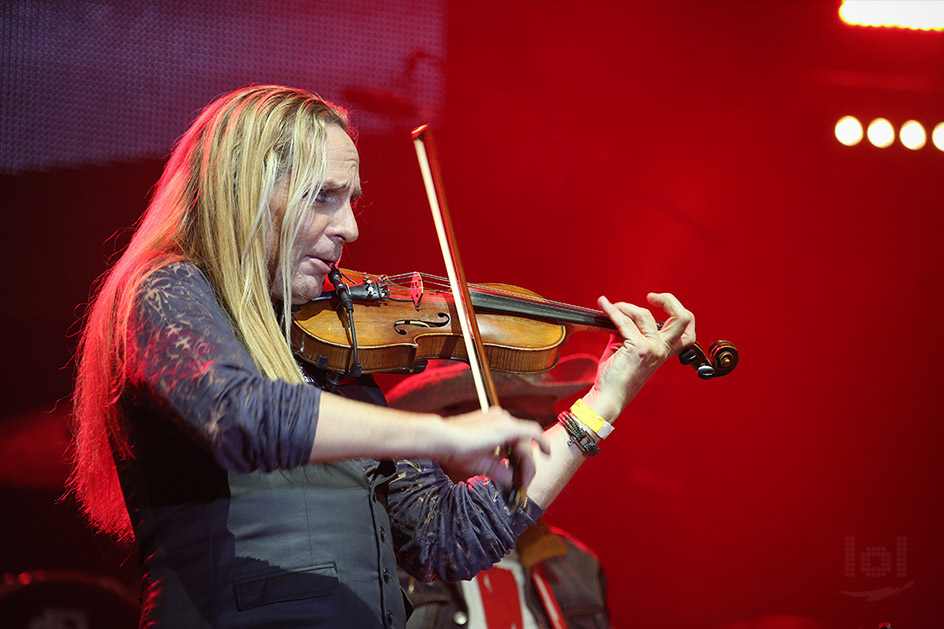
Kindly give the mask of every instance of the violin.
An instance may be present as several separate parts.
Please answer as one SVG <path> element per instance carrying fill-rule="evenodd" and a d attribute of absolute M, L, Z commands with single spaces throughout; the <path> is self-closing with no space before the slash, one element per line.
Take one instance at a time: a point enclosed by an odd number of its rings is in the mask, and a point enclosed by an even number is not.
<path fill-rule="evenodd" d="M 422 370 L 430 359 L 469 360 L 447 278 L 418 273 L 388 276 L 339 269 L 332 279 L 336 289 L 326 291 L 321 297 L 297 308 L 293 315 L 291 331 L 293 348 L 299 357 L 323 370 L 350 376 L 381 372 L 415 373 Z M 550 369 L 559 361 L 561 349 L 573 333 L 581 331 L 616 332 L 616 327 L 602 311 L 551 301 L 527 289 L 504 284 L 468 284 L 488 364 L 493 370 L 514 373 L 535 373 Z M 731 342 L 721 340 L 713 342 L 706 353 L 696 342 L 679 353 L 679 362 L 693 367 L 700 378 L 709 379 L 728 375 L 738 364 L 738 351 Z"/>

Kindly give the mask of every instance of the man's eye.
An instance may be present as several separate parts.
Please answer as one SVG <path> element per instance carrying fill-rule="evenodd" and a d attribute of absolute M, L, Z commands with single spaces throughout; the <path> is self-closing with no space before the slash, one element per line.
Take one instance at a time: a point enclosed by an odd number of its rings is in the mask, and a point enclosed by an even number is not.
<path fill-rule="evenodd" d="M 315 202 L 319 203 L 323 203 L 327 202 L 328 198 L 328 192 L 324 190 L 319 190 L 315 198 Z"/>

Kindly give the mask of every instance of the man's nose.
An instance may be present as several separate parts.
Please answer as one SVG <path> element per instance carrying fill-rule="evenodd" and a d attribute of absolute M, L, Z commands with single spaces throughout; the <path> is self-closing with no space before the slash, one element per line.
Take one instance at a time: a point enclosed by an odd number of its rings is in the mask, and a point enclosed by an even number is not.
<path fill-rule="evenodd" d="M 354 241 L 359 237 L 359 232 L 353 208 L 349 201 L 339 212 L 334 223 L 334 229 L 335 235 L 340 237 L 344 242 L 349 243 Z"/>

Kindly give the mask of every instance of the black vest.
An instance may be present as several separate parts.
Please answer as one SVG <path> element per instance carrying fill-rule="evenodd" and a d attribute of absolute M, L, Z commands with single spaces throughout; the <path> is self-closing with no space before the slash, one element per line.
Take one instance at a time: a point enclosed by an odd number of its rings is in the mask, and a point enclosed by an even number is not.
<path fill-rule="evenodd" d="M 144 577 L 142 626 L 185 628 L 192 627 L 359 627 L 404 627 L 406 616 L 404 597 L 398 582 L 386 502 L 386 488 L 396 471 L 392 461 L 345 461 L 271 472 L 229 473 L 220 468 L 209 453 L 198 446 L 174 424 L 143 405 L 126 404 L 135 458 L 121 467 L 120 476 L 137 538 L 139 558 Z M 384 403 L 379 391 L 368 379 L 338 392 L 367 401 Z"/>

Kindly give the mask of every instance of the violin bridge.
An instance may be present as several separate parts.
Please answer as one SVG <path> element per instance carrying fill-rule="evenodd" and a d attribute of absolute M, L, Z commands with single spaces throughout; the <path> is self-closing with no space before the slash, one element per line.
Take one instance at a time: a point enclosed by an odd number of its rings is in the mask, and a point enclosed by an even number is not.
<path fill-rule="evenodd" d="M 422 277 L 419 272 L 414 272 L 412 278 L 410 293 L 415 309 L 419 312 L 424 289 Z"/>

